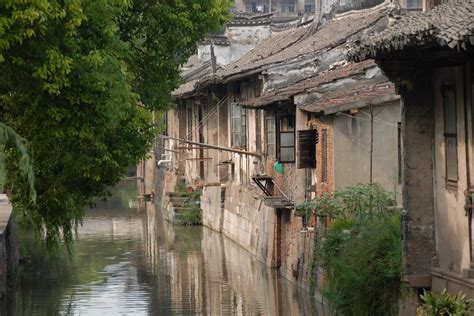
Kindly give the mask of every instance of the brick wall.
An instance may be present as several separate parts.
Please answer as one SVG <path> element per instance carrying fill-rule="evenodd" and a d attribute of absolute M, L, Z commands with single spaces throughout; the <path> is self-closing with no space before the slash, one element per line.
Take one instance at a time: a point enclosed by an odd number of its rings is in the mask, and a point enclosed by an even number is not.
<path fill-rule="evenodd" d="M 274 171 L 273 166 L 276 161 L 276 158 L 266 158 L 265 161 L 265 174 L 273 177 L 275 183 L 291 201 L 294 195 L 295 181 L 295 175 L 296 167 L 294 163 L 284 163 L 284 173 L 282 174 L 278 173 Z"/>
<path fill-rule="evenodd" d="M 316 147 L 316 178 L 317 176 L 316 185 L 316 195 L 320 195 L 326 192 L 330 192 L 334 190 L 334 133 L 332 119 L 326 117 L 322 118 L 313 118 L 310 123 L 311 127 L 318 130 L 319 136 L 319 141 Z M 327 174 L 326 181 L 323 181 L 323 130 L 326 130 L 327 140 Z"/>

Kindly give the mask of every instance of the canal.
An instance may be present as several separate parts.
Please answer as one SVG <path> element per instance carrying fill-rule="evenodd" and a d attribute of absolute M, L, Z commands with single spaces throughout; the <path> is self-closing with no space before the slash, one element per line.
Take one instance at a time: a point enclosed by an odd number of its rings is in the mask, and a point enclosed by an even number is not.
<path fill-rule="evenodd" d="M 28 254 L 18 273 L 8 304 L 8 315 L 193 315 L 197 314 L 220 315 L 317 315 L 320 307 L 306 292 L 299 289 L 256 260 L 240 247 L 220 234 L 203 227 L 176 227 L 162 220 L 160 213 L 151 202 L 138 208 L 136 201 L 138 193 L 136 181 L 124 181 L 117 186 L 111 199 L 98 203 L 96 208 L 87 211 L 82 226 L 78 230 L 71 257 L 64 251 L 51 258 L 45 254 L 29 234 L 20 236 L 23 254 Z"/>

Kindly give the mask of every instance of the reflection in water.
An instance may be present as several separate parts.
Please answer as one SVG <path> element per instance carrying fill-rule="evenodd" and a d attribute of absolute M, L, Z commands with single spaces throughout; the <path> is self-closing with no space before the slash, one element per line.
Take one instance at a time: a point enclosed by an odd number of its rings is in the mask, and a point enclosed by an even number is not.
<path fill-rule="evenodd" d="M 276 273 L 253 259 L 241 248 L 219 234 L 202 227 L 175 227 L 162 220 L 160 214 L 148 202 L 145 210 L 128 209 L 131 195 L 136 193 L 136 182 L 123 182 L 118 186 L 115 196 L 107 203 L 100 203 L 97 208 L 87 212 L 83 225 L 79 230 L 72 260 L 63 255 L 52 261 L 45 260 L 41 253 L 32 256 L 31 261 L 22 268 L 10 308 L 10 315 L 51 315 L 60 314 L 83 315 L 118 315 L 225 314 L 306 315 L 316 315 L 318 307 L 306 292 L 299 291 L 291 284 L 277 277 Z M 24 237 L 23 244 L 33 242 Z"/>

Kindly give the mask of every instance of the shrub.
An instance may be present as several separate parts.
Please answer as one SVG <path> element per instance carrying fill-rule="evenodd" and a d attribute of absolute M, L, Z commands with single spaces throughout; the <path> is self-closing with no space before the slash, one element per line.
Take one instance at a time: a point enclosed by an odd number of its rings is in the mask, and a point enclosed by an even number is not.
<path fill-rule="evenodd" d="M 351 218 L 357 221 L 362 221 L 367 218 L 371 218 L 375 216 L 386 216 L 392 213 L 391 208 L 396 205 L 391 194 L 386 191 L 378 184 L 360 184 L 353 187 L 346 188 L 346 189 L 334 192 L 328 192 L 317 198 L 315 205 L 315 213 L 319 215 L 326 215 L 335 218 Z"/>
<path fill-rule="evenodd" d="M 176 214 L 176 216 L 178 220 L 181 225 L 189 226 L 196 225 L 201 225 L 202 223 L 202 211 L 200 208 L 196 207 L 189 210 L 184 211 L 180 213 Z"/>
<path fill-rule="evenodd" d="M 417 315 L 420 316 L 449 316 L 447 315 L 460 316 L 469 315 L 469 309 L 471 300 L 467 299 L 465 295 L 461 293 L 455 294 L 448 294 L 445 288 L 437 298 L 432 292 L 424 291 L 424 294 L 420 296 L 424 303 L 417 309 Z"/>
<path fill-rule="evenodd" d="M 359 185 L 354 187 L 323 196 L 319 199 L 316 208 L 318 213 L 331 214 L 336 218 L 324 235 L 315 242 L 315 259 L 324 270 L 325 274 L 324 283 L 321 291 L 323 295 L 334 309 L 336 314 L 345 315 L 396 315 L 398 311 L 398 302 L 401 295 L 401 275 L 402 271 L 400 215 L 393 208 L 394 203 L 389 194 L 376 185 Z"/>

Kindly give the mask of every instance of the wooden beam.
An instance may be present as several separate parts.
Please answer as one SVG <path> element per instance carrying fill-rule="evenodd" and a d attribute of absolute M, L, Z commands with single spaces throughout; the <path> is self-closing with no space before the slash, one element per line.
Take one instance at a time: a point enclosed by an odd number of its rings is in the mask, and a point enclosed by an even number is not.
<path fill-rule="evenodd" d="M 176 149 L 181 150 L 194 150 L 201 149 L 203 148 L 199 146 L 195 147 L 179 146 L 175 147 Z"/>
<path fill-rule="evenodd" d="M 204 157 L 202 158 L 187 158 L 184 160 L 191 161 L 201 161 L 214 159 L 209 157 Z"/>
<path fill-rule="evenodd" d="M 164 135 L 158 135 L 164 139 L 169 139 L 176 140 L 181 142 L 199 146 L 206 148 L 209 148 L 218 150 L 231 152 L 241 154 L 253 156 L 261 158 L 261 154 L 260 153 L 252 152 L 225 147 L 196 142 L 168 136 Z"/>

